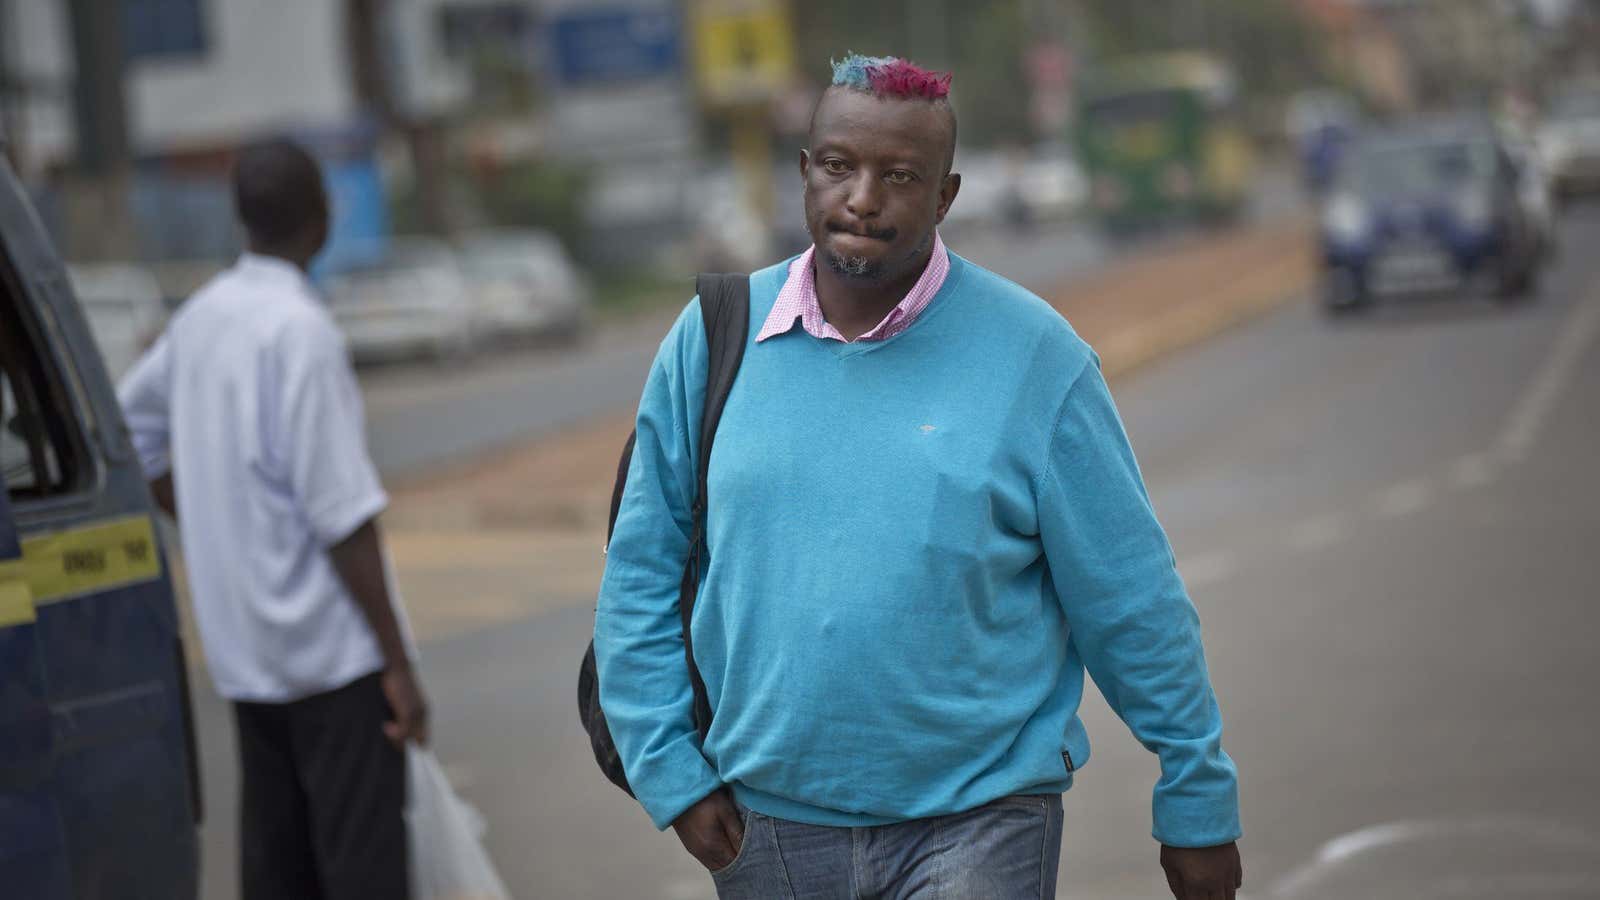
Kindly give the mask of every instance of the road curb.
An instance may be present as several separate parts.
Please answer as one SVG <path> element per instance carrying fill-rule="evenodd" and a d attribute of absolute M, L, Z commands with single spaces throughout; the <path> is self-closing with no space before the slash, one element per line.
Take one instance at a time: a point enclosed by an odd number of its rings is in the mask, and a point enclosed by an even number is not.
<path fill-rule="evenodd" d="M 1304 222 L 1292 221 L 1195 237 L 1124 260 L 1047 292 L 1047 298 L 1097 351 L 1108 377 L 1117 378 L 1276 308 L 1305 291 L 1312 275 Z M 615 460 L 632 418 L 617 410 L 473 461 L 445 465 L 394 484 L 389 521 L 402 530 L 488 532 L 523 529 L 590 531 L 603 529 L 605 504 L 615 472 Z"/>
<path fill-rule="evenodd" d="M 1148 256 L 1133 257 L 1083 282 L 1070 283 L 1047 298 L 1097 351 L 1107 377 L 1124 376 L 1137 369 L 1257 317 L 1305 293 L 1313 281 L 1307 227 L 1303 220 L 1293 220 L 1197 237 Z"/>
<path fill-rule="evenodd" d="M 1107 378 L 1119 377 L 1185 348 L 1195 345 L 1283 306 L 1292 299 L 1304 295 L 1312 281 L 1304 259 L 1288 257 L 1276 260 L 1234 283 L 1231 290 L 1207 301 L 1178 309 L 1153 320 L 1134 324 L 1104 341 L 1098 348 Z"/>

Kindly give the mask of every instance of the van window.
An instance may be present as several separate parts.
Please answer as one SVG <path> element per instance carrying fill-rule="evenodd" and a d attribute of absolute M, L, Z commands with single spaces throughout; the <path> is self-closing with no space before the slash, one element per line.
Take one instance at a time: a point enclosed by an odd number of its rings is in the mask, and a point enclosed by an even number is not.
<path fill-rule="evenodd" d="M 9 267 L 0 259 L 0 467 L 11 499 L 44 498 L 73 492 L 83 485 L 88 471 L 84 447 L 66 387 L 40 349 L 38 325 L 22 301 L 20 287 Z"/>

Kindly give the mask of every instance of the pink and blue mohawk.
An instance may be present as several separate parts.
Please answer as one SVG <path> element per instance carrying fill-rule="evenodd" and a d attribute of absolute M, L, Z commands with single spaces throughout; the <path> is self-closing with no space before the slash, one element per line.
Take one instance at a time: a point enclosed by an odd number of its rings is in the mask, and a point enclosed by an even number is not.
<path fill-rule="evenodd" d="M 884 96 L 933 100 L 947 99 L 953 75 L 926 70 L 898 57 L 869 57 L 850 52 L 844 59 L 832 61 L 833 71 L 832 84 Z"/>

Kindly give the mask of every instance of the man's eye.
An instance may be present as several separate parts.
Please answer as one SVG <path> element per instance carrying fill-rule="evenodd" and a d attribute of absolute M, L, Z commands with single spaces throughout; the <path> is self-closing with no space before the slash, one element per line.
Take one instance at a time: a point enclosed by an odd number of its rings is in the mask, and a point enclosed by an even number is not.
<path fill-rule="evenodd" d="M 891 184 L 901 185 L 909 183 L 914 179 L 910 173 L 900 170 L 889 172 L 886 178 Z"/>
<path fill-rule="evenodd" d="M 847 165 L 841 160 L 835 158 L 831 158 L 823 161 L 823 168 L 828 172 L 835 174 L 840 174 L 847 171 Z"/>

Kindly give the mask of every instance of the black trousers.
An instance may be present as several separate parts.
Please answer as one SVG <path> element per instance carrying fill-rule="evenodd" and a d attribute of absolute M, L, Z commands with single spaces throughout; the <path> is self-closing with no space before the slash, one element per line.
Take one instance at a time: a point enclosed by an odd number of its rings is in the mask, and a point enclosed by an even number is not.
<path fill-rule="evenodd" d="M 409 893 L 407 833 L 403 815 L 406 780 L 405 753 L 386 739 L 380 727 L 391 716 L 376 673 L 333 691 L 282 704 L 235 702 L 234 707 L 241 768 L 241 871 L 243 900 L 407 900 Z"/>

